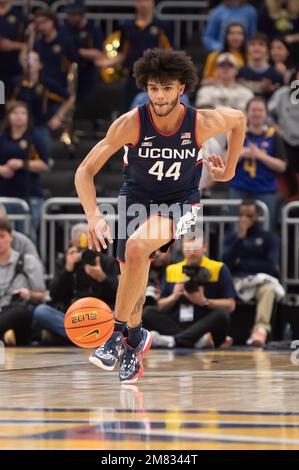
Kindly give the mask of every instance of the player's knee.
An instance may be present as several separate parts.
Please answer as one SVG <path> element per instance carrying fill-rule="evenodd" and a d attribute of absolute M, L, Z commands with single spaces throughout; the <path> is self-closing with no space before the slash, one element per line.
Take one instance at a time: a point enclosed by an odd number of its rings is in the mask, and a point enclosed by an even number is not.
<path fill-rule="evenodd" d="M 141 262 L 149 256 L 147 244 L 146 244 L 145 240 L 137 239 L 129 239 L 126 244 L 126 248 L 125 255 L 126 262 L 133 263 L 137 263 Z"/>

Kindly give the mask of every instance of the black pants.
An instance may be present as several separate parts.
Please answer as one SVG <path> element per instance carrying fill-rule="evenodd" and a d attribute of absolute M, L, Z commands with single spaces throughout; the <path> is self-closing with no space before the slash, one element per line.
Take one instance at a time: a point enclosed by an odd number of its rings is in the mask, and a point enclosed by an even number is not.
<path fill-rule="evenodd" d="M 193 348 L 195 343 L 206 333 L 210 332 L 213 338 L 214 343 L 216 347 L 220 346 L 224 341 L 229 331 L 230 315 L 227 310 L 220 308 L 214 309 L 209 312 L 201 319 L 194 322 L 179 322 L 173 317 L 171 313 L 164 313 L 159 311 L 156 307 L 149 306 L 144 309 L 142 318 L 143 326 L 149 330 L 156 330 L 161 334 L 174 336 L 176 345 L 178 347 Z"/>
<path fill-rule="evenodd" d="M 285 174 L 287 178 L 288 182 L 290 196 L 294 195 L 297 193 L 298 189 L 297 184 L 296 173 L 299 173 L 299 146 L 292 146 L 285 142 L 285 146 L 287 151 L 288 165 Z"/>
<path fill-rule="evenodd" d="M 10 305 L 2 308 L 0 312 L 0 339 L 6 331 L 12 329 L 15 331 L 17 343 L 19 345 L 28 344 L 30 337 L 30 329 L 32 320 L 33 312 L 31 306 L 17 305 Z"/>

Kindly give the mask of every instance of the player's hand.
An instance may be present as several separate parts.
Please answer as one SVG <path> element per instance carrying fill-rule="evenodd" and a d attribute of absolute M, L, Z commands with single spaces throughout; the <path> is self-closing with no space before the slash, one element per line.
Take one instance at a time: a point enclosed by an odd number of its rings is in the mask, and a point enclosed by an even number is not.
<path fill-rule="evenodd" d="M 215 154 L 213 154 L 208 157 L 208 160 L 203 160 L 203 162 L 206 167 L 209 174 L 209 175 L 213 181 L 226 181 L 225 174 L 225 166 L 221 157 Z"/>
<path fill-rule="evenodd" d="M 79 262 L 81 258 L 81 253 L 79 253 L 76 247 L 71 247 L 68 251 L 66 257 L 65 267 L 66 271 L 71 272 L 75 271 L 74 270 L 75 264 Z"/>
<path fill-rule="evenodd" d="M 106 240 L 111 244 L 113 244 L 113 242 L 108 224 L 107 224 L 103 215 L 96 215 L 89 218 L 88 221 L 88 229 L 89 227 L 88 236 L 88 246 L 91 250 L 95 245 L 96 250 L 100 252 L 102 248 L 107 249 L 107 245 Z"/>

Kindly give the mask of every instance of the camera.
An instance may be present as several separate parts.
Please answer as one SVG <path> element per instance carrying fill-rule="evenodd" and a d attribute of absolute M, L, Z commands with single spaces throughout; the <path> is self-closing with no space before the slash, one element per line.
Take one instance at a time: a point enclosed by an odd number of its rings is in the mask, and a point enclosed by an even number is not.
<path fill-rule="evenodd" d="M 99 257 L 99 253 L 96 251 L 88 249 L 85 249 L 81 251 L 81 261 L 83 264 L 84 265 L 88 265 L 95 266 L 96 264 L 96 258 Z"/>
<path fill-rule="evenodd" d="M 21 293 L 14 293 L 16 294 L 12 294 L 11 299 L 11 304 L 16 306 L 16 305 L 20 306 L 24 306 L 27 305 L 27 300 L 24 299 L 20 294 Z"/>
<path fill-rule="evenodd" d="M 194 293 L 198 291 L 198 287 L 208 283 L 211 277 L 211 272 L 206 268 L 200 266 L 196 264 L 192 264 L 183 266 L 183 273 L 191 278 L 184 283 L 185 291 L 190 294 Z"/>

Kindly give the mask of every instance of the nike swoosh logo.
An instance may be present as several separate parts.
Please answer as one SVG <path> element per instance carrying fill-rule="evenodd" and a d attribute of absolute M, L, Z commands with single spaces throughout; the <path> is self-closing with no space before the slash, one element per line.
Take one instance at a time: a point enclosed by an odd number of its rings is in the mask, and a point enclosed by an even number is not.
<path fill-rule="evenodd" d="M 88 338 L 93 335 L 96 335 L 97 339 L 98 338 L 100 334 L 100 330 L 98 329 L 96 329 L 82 336 L 77 338 L 77 340 L 81 339 Z"/>
<path fill-rule="evenodd" d="M 145 142 L 146 141 L 152 139 L 153 139 L 157 136 L 151 136 L 149 137 L 144 137 Z"/>

